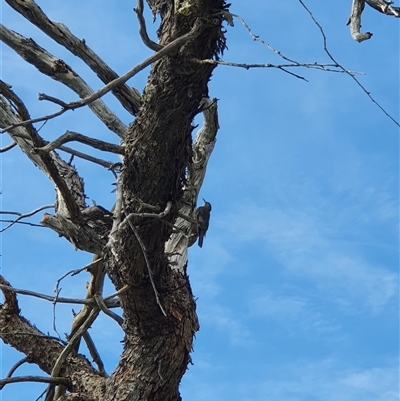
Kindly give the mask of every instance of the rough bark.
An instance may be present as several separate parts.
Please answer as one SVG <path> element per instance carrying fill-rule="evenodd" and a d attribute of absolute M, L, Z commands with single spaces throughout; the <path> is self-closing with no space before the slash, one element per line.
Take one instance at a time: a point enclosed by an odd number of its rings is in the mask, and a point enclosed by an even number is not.
<path fill-rule="evenodd" d="M 175 222 L 185 182 L 185 173 L 192 162 L 192 119 L 198 111 L 202 98 L 208 95 L 207 85 L 214 67 L 197 64 L 192 60 L 215 57 L 224 46 L 221 28 L 222 17 L 216 13 L 225 7 L 224 1 L 193 1 L 187 13 L 181 13 L 172 2 L 151 2 L 154 11 L 160 12 L 162 19 L 159 35 L 161 46 L 188 32 L 196 22 L 200 26 L 198 36 L 175 54 L 164 58 L 154 64 L 142 98 L 143 104 L 127 136 L 124 169 L 122 174 L 124 207 L 127 213 L 146 211 L 142 202 L 164 209 L 167 202 L 172 202 L 172 209 L 165 219 L 170 223 Z M 180 400 L 178 385 L 189 361 L 194 333 L 199 329 L 193 297 L 187 275 L 171 268 L 164 247 L 173 229 L 163 221 L 137 218 L 134 222 L 140 237 L 145 245 L 156 287 L 167 316 L 163 315 L 156 302 L 142 250 L 129 225 L 119 232 L 115 246 L 116 256 L 110 257 L 110 272 L 117 289 L 129 284 L 129 289 L 121 295 L 120 299 L 124 312 L 125 346 L 120 365 L 107 383 L 106 399 L 155 400 Z"/>

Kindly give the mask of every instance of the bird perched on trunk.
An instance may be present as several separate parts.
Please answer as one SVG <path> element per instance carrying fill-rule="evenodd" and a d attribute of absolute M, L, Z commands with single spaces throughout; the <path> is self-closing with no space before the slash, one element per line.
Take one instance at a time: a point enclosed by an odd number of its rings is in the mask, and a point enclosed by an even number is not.
<path fill-rule="evenodd" d="M 209 226 L 210 214 L 212 208 L 210 203 L 204 200 L 204 198 L 203 197 L 204 202 L 205 202 L 203 206 L 198 207 L 196 210 L 196 216 L 198 227 L 198 244 L 201 248 L 203 244 L 203 240 L 206 235 L 207 230 Z"/>

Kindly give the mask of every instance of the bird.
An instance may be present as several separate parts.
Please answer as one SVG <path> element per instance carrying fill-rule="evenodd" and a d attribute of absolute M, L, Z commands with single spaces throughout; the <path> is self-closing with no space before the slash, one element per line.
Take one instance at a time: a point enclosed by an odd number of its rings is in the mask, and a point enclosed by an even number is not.
<path fill-rule="evenodd" d="M 211 204 L 208 202 L 203 198 L 204 203 L 205 202 L 203 206 L 198 207 L 196 210 L 196 216 L 198 227 L 198 246 L 201 248 L 203 244 L 203 240 L 206 235 L 207 230 L 209 226 L 210 217 L 210 213 L 212 209 Z"/>

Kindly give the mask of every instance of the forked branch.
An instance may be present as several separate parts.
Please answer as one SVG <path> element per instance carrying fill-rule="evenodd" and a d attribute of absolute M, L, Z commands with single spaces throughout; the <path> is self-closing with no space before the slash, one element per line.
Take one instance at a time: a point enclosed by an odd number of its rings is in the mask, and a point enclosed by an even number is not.
<path fill-rule="evenodd" d="M 45 146 L 40 148 L 35 148 L 34 151 L 40 153 L 47 153 L 57 148 L 60 148 L 64 144 L 68 142 L 75 141 L 85 144 L 102 151 L 115 153 L 116 154 L 123 155 L 123 147 L 90 137 L 71 131 L 65 131 L 67 132 L 55 140 L 49 143 Z"/>

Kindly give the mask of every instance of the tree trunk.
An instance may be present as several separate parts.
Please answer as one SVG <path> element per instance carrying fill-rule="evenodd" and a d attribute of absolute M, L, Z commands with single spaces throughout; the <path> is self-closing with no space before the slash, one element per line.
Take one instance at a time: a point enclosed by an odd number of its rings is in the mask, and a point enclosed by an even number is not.
<path fill-rule="evenodd" d="M 190 31 L 196 23 L 199 27 L 195 39 L 187 43 L 175 54 L 163 58 L 154 64 L 142 97 L 143 103 L 125 141 L 126 153 L 122 175 L 123 203 L 125 213 L 142 213 L 148 211 L 143 204 L 155 205 L 162 211 L 169 201 L 173 206 L 165 219 L 170 223 L 175 223 L 187 171 L 192 161 L 192 119 L 199 111 L 201 99 L 209 94 L 207 86 L 214 66 L 196 63 L 196 60 L 216 57 L 225 45 L 221 26 L 224 1 L 196 0 L 185 8 L 176 2 L 148 1 L 154 12 L 159 12 L 162 18 L 159 34 L 159 42 L 162 46 Z M 193 337 L 199 327 L 192 293 L 186 271 L 181 272 L 171 268 L 165 250 L 165 244 L 173 229 L 162 220 L 136 217 L 132 221 L 138 231 L 136 236 L 129 225 L 119 232 L 113 253 L 109 252 L 109 273 L 117 289 L 129 285 L 129 289 L 119 296 L 124 312 L 125 345 L 120 364 L 107 383 L 105 400 L 156 400 L 171 401 L 180 400 L 178 386 L 190 360 Z M 166 313 L 165 317 L 157 302 L 142 247 L 138 241 L 137 234 L 144 245 L 162 307 Z"/>

